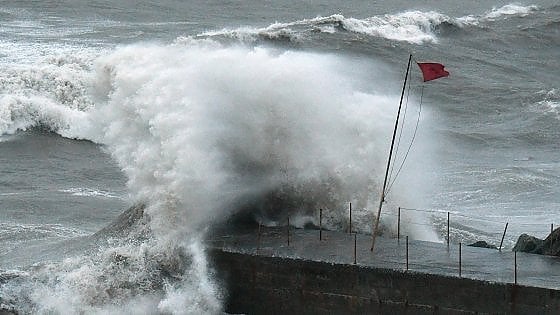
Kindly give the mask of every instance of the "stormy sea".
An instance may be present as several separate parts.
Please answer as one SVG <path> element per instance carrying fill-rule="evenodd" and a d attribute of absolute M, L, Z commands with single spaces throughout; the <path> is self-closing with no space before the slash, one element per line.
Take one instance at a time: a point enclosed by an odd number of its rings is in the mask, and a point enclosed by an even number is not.
<path fill-rule="evenodd" d="M 379 232 L 388 237 L 394 236 L 396 210 L 401 206 L 404 233 L 415 239 L 444 242 L 447 212 L 451 214 L 452 241 L 497 240 L 507 222 L 509 226 L 504 246 L 510 249 L 520 232 L 545 237 L 560 216 L 560 6 L 556 0 L 512 1 L 239 1 L 63 0 L 57 1 L 1 0 L 0 13 L 0 312 L 27 314 L 222 314 L 228 292 L 214 276 L 214 269 L 206 254 L 205 239 L 215 226 L 233 224 L 237 216 L 270 226 L 281 224 L 289 216 L 295 229 L 317 224 L 317 209 L 325 209 L 325 229 L 343 230 L 347 223 L 347 208 L 352 202 L 355 230 L 370 234 L 380 197 L 397 110 L 403 92 L 402 111 Z M 424 83 L 416 61 L 442 62 L 450 76 Z M 413 55 L 407 85 L 403 85 L 409 55 Z"/>

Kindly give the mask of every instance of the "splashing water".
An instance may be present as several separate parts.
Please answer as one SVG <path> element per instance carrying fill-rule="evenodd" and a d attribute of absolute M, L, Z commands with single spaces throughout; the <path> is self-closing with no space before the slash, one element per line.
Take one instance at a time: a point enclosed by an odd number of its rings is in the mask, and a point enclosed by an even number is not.
<path fill-rule="evenodd" d="M 355 229 L 371 232 L 371 205 L 377 203 L 379 174 L 385 162 L 385 153 L 396 97 L 385 93 L 390 87 L 385 72 L 372 70 L 373 65 L 329 55 L 269 49 L 223 46 L 212 41 L 182 38 L 170 45 L 146 44 L 123 47 L 95 61 L 92 66 L 94 70 L 87 97 L 90 107 L 72 109 L 72 115 L 53 115 L 65 123 L 50 126 L 69 137 L 89 139 L 104 145 L 125 172 L 132 199 L 147 206 L 135 220 L 121 218 L 123 225 L 117 235 L 102 231 L 98 249 L 91 254 L 74 256 L 58 264 L 45 264 L 18 280 L 27 283 L 11 286 L 3 300 L 27 305 L 26 311 L 41 313 L 104 313 L 109 312 L 220 313 L 223 293 L 212 278 L 201 241 L 209 225 L 222 221 L 234 213 L 247 212 L 259 220 L 273 224 L 291 216 L 300 224 L 314 220 L 314 210 L 325 208 L 326 226 L 335 229 L 345 225 L 346 204 L 351 200 L 355 209 Z M 392 202 L 402 202 L 415 197 L 413 191 L 398 188 Z M 434 232 L 415 231 L 435 240 Z M 377 86 L 364 88 L 372 79 Z"/>

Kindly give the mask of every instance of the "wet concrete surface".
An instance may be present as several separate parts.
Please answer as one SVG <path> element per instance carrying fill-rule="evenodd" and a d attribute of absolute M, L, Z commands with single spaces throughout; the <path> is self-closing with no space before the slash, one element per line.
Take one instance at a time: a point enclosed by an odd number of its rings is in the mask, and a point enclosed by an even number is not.
<path fill-rule="evenodd" d="M 213 232 L 211 237 L 207 240 L 208 247 L 236 253 L 326 262 L 336 264 L 356 264 L 363 267 L 381 268 L 395 270 L 407 270 L 407 243 L 405 238 L 398 239 L 377 237 L 374 251 L 370 252 L 372 235 L 352 234 L 335 231 L 290 228 L 288 237 L 288 228 L 284 227 L 262 227 L 250 228 L 231 230 L 224 229 Z M 408 271 L 414 272 L 465 278 L 502 283 L 515 283 L 517 276 L 517 284 L 521 285 L 553 289 L 560 289 L 560 257 L 555 257 L 513 252 L 509 250 L 498 251 L 494 249 L 480 248 L 456 244 L 438 243 L 414 240 L 408 240 Z"/>

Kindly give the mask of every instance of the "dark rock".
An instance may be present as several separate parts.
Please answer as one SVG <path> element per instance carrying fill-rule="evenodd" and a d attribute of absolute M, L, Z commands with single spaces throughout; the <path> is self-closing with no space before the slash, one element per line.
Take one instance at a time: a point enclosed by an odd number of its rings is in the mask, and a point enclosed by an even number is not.
<path fill-rule="evenodd" d="M 542 254 L 547 255 L 560 256 L 560 228 L 558 228 L 552 232 L 544 241 L 542 245 Z"/>
<path fill-rule="evenodd" d="M 499 249 L 494 245 L 489 244 L 485 241 L 478 241 L 472 244 L 470 244 L 467 246 L 476 247 L 486 248 L 493 249 Z"/>
<path fill-rule="evenodd" d="M 533 236 L 526 234 L 521 234 L 516 244 L 513 249 L 513 251 L 516 251 L 537 254 L 543 254 L 543 248 L 542 248 L 544 241 Z"/>
<path fill-rule="evenodd" d="M 138 232 L 139 229 L 142 232 L 146 230 L 147 222 L 148 218 L 144 215 L 144 211 L 146 207 L 144 204 L 138 204 L 131 207 L 125 211 L 113 222 L 106 227 L 101 230 L 97 232 L 92 236 L 95 238 L 104 238 L 108 237 L 123 238 L 128 235 L 133 231 Z"/>
<path fill-rule="evenodd" d="M 556 228 L 544 241 L 535 237 L 526 234 L 522 234 L 519 238 L 513 250 L 516 251 L 538 254 L 556 256 L 560 256 L 560 228 Z"/>

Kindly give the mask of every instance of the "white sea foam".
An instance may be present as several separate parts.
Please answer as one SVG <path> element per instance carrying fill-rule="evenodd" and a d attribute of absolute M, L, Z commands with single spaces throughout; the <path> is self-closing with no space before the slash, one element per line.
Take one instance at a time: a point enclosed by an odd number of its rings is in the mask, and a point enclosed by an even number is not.
<path fill-rule="evenodd" d="M 556 89 L 552 89 L 548 91 L 539 91 L 538 93 L 543 99 L 535 103 L 532 107 L 532 109 L 538 112 L 541 112 L 553 115 L 560 119 L 560 92 Z"/>
<path fill-rule="evenodd" d="M 262 48 L 223 47 L 213 42 L 193 41 L 186 39 L 170 46 L 148 45 L 128 46 L 99 61 L 96 91 L 99 105 L 91 115 L 94 131 L 80 136 L 108 144 L 115 158 L 127 174 L 130 188 L 138 200 L 145 200 L 152 206 L 149 211 L 161 211 L 153 217 L 156 230 L 169 231 L 169 226 L 194 227 L 207 224 L 240 206 L 256 207 L 268 211 L 277 211 L 266 198 L 275 196 L 295 200 L 320 199 L 326 208 L 344 207 L 353 198 L 358 208 L 369 208 L 371 194 L 369 188 L 377 186 L 379 165 L 383 162 L 391 111 L 396 99 L 385 94 L 383 83 L 376 94 L 366 94 L 355 88 L 361 84 L 355 77 L 343 74 L 349 69 L 357 69 L 353 75 L 360 76 L 357 65 L 333 56 L 291 52 L 280 53 Z M 284 206 L 295 211 L 299 207 L 288 203 Z"/>
<path fill-rule="evenodd" d="M 81 128 L 85 122 L 86 112 L 93 105 L 89 99 L 86 85 L 91 72 L 89 67 L 95 55 L 87 51 L 78 53 L 74 51 L 58 50 L 52 51 L 34 51 L 34 54 L 40 55 L 44 53 L 48 56 L 29 58 L 32 62 L 28 65 L 17 62 L 17 66 L 7 66 L 7 70 L 0 73 L 0 86 L 4 92 L 0 96 L 0 134 L 12 134 L 19 130 L 24 130 L 35 127 L 42 127 L 58 132 L 63 135 L 68 135 L 74 132 L 73 128 Z"/>
<path fill-rule="evenodd" d="M 0 239 L 12 242 L 26 241 L 49 238 L 72 238 L 87 235 L 87 233 L 78 229 L 70 228 L 57 224 L 31 224 L 9 223 L 0 223 Z"/>
<path fill-rule="evenodd" d="M 64 189 L 60 190 L 60 192 L 69 193 L 75 196 L 92 197 L 118 198 L 120 197 L 107 191 L 102 190 L 98 189 L 84 188 L 79 187 L 81 188 L 74 188 Z"/>
<path fill-rule="evenodd" d="M 518 4 L 508 4 L 498 8 L 494 8 L 483 16 L 484 19 L 494 20 L 502 17 L 513 16 L 517 16 L 524 17 L 537 10 L 539 8 L 535 5 L 531 5 L 525 6 Z"/>

